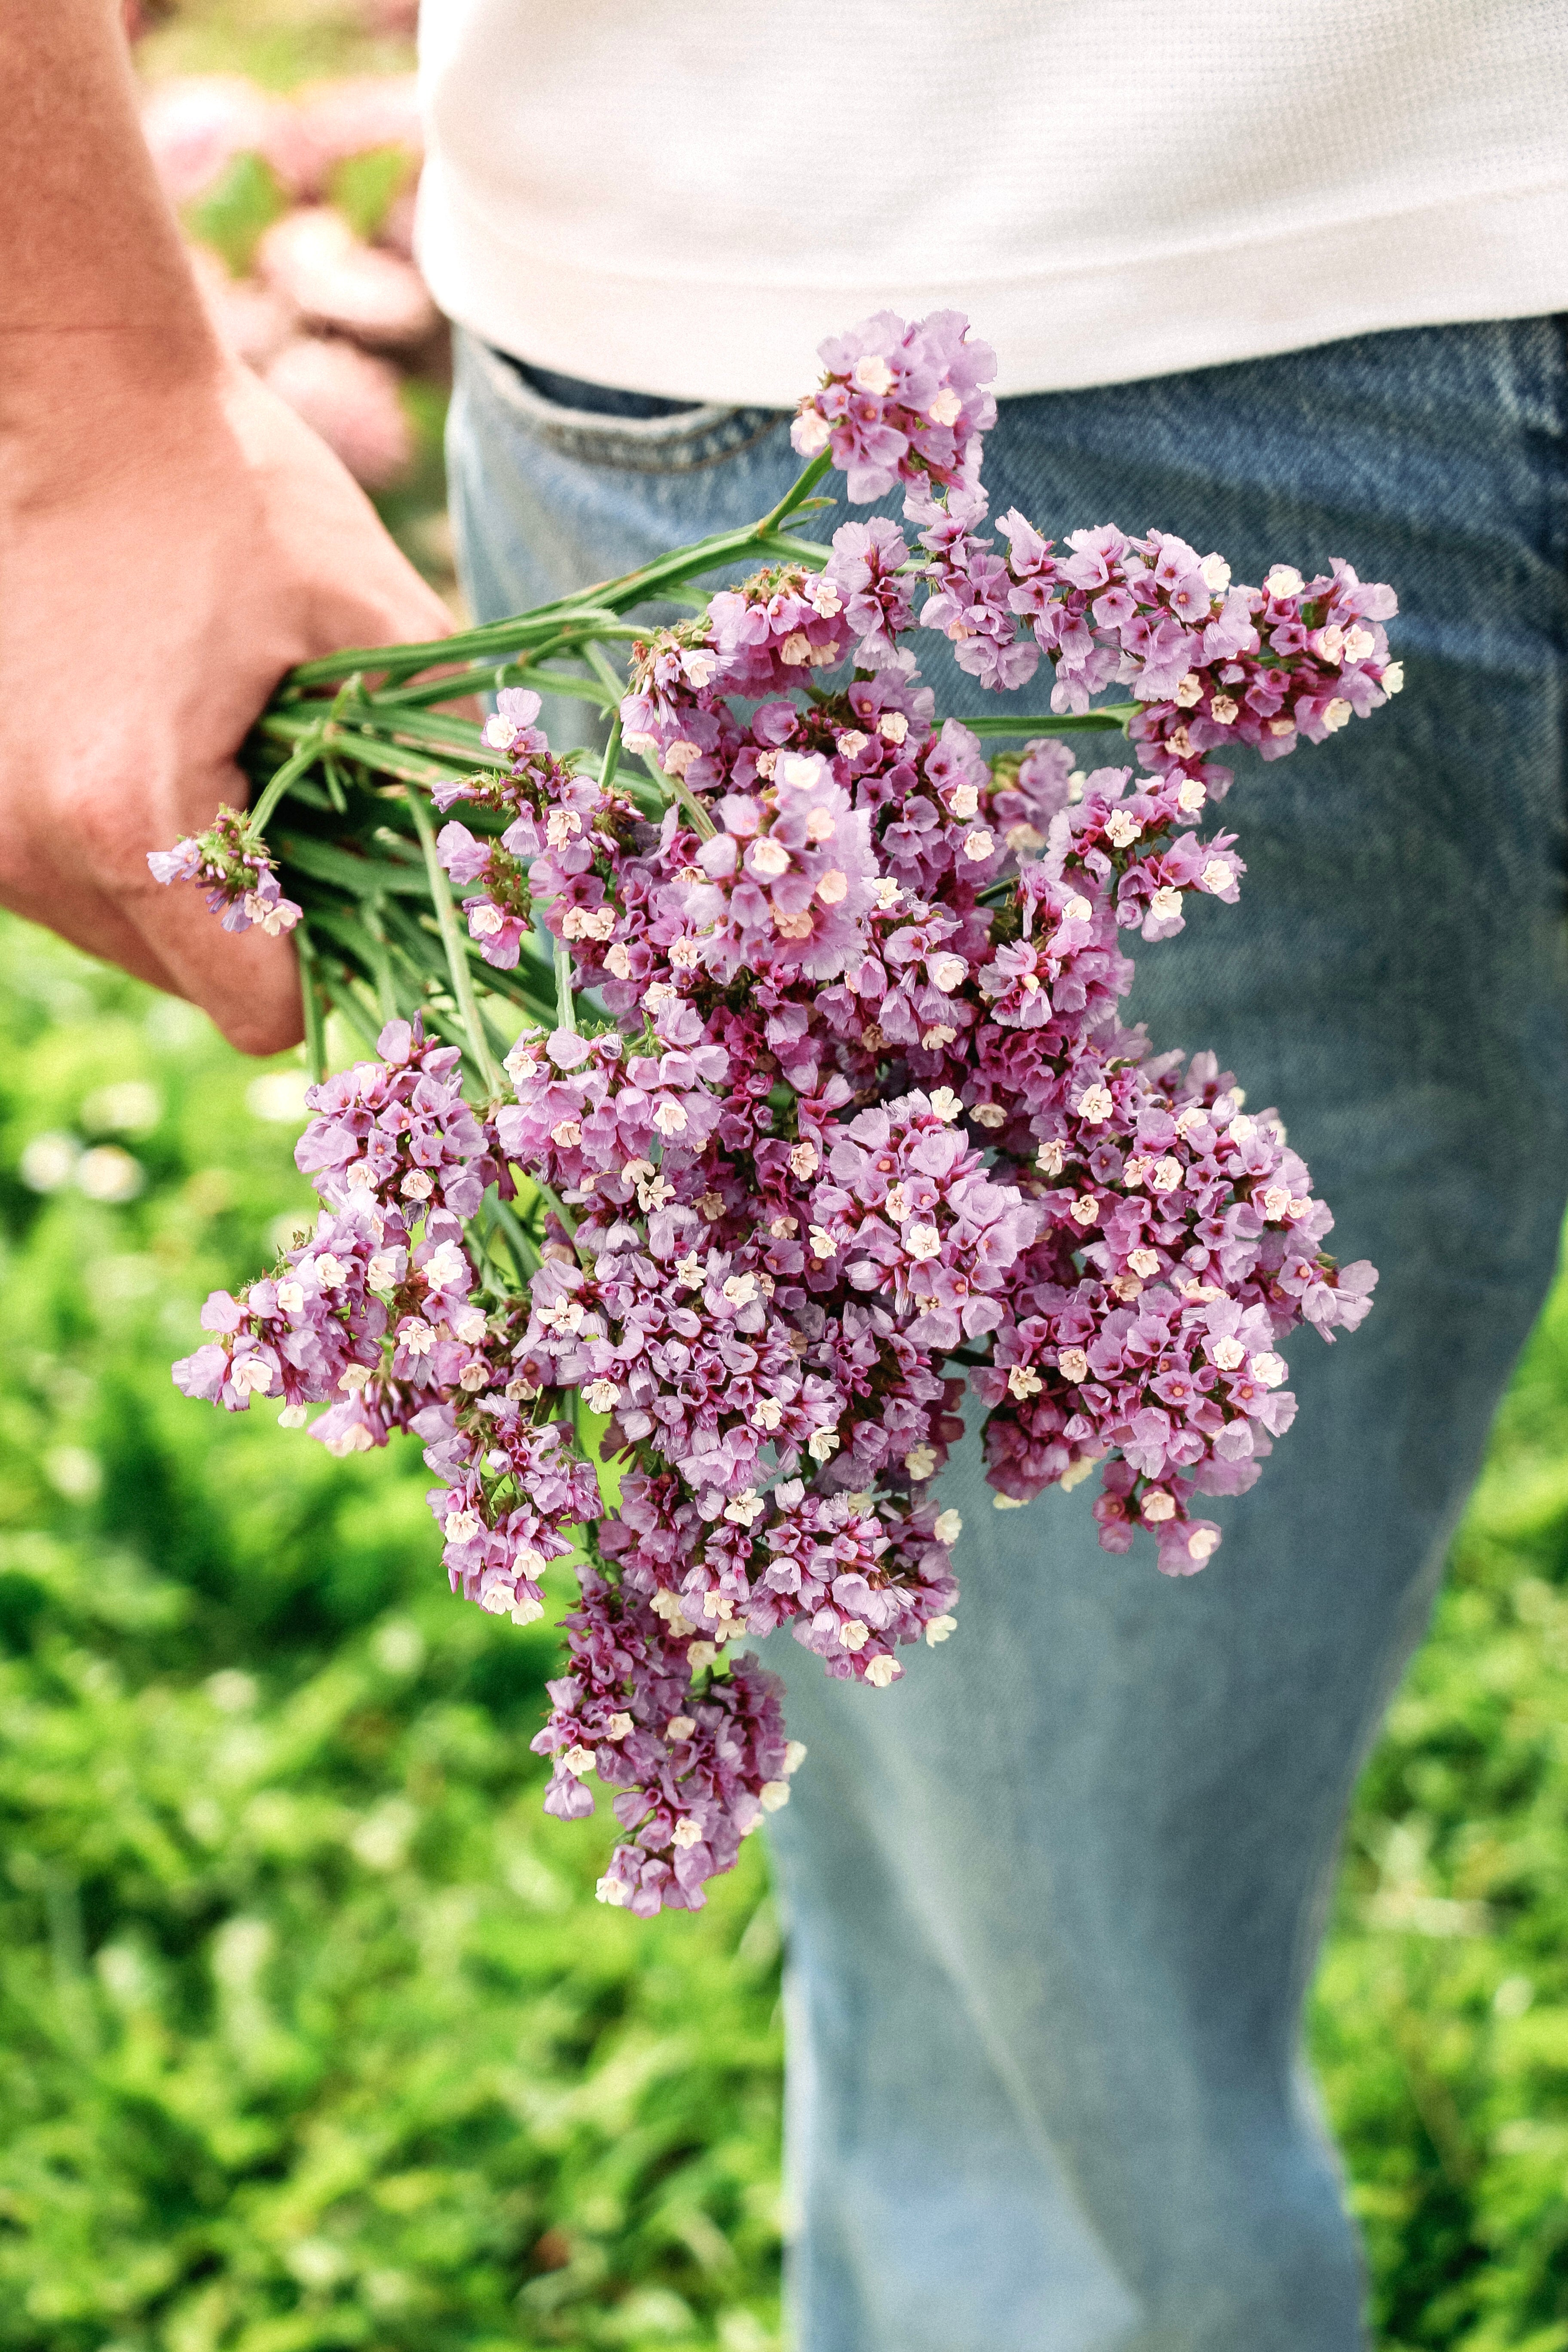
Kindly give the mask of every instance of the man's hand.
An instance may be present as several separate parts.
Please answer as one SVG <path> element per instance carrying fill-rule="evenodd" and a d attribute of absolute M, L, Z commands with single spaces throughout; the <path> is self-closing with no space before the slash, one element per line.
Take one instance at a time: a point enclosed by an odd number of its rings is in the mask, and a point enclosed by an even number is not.
<path fill-rule="evenodd" d="M 220 801 L 244 806 L 247 789 L 233 755 L 279 678 L 294 663 L 345 646 L 438 636 L 449 626 L 445 609 L 397 551 L 358 487 L 305 425 L 242 368 L 225 366 L 100 421 L 107 444 L 84 466 L 81 446 L 100 432 L 89 356 L 83 356 L 79 434 L 56 429 L 34 441 L 31 494 L 13 498 L 18 450 L 8 452 L 0 598 L 0 901 L 207 1010 L 234 1043 L 251 1052 L 275 1052 L 300 1036 L 300 992 L 293 948 L 258 930 L 226 934 L 196 886 L 154 884 L 145 855 L 209 824 Z"/>
<path fill-rule="evenodd" d="M 350 645 L 437 637 L 450 626 L 445 609 L 395 548 L 360 489 L 303 422 L 216 347 L 144 152 L 113 12 L 105 0 L 56 0 L 0 16 L 0 73 L 21 100 L 19 151 L 0 197 L 0 243 L 9 257 L 0 310 L 0 902 L 205 1007 L 237 1045 L 265 1054 L 301 1035 L 297 966 L 288 940 L 224 932 L 196 887 L 155 885 L 145 855 L 209 824 L 222 800 L 243 806 L 247 789 L 234 753 L 283 673 L 296 662 Z"/>

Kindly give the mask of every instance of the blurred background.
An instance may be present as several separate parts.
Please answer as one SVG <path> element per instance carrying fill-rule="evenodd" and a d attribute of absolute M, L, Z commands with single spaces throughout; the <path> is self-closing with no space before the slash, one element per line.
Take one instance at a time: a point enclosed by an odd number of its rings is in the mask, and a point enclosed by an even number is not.
<path fill-rule="evenodd" d="M 208 1289 L 253 1272 L 310 1200 L 290 1156 L 304 1114 L 300 1065 L 242 1063 L 197 1016 L 0 916 L 0 2352 L 500 2352 L 553 2346 L 773 2352 L 778 2341 L 779 1939 L 759 1840 L 700 1916 L 640 1924 L 592 1900 L 605 1836 L 546 1822 L 530 1741 L 554 1650 L 548 1626 L 521 1632 L 448 1598 L 414 1450 L 341 1462 L 277 1429 L 269 1405 L 231 1420 L 182 1402 L 168 1381 Z M 1568 2352 L 1568 1292 L 1559 1289 L 1518 1372 L 1433 1627 L 1361 1789 L 1311 2018 L 1311 2048 L 1368 2242 L 1381 2347 Z M 440 467 L 446 342 L 408 254 L 418 140 L 412 89 L 414 0 L 142 0 L 128 8 L 152 143 L 222 332 L 340 450 L 419 567 L 455 602 Z"/>

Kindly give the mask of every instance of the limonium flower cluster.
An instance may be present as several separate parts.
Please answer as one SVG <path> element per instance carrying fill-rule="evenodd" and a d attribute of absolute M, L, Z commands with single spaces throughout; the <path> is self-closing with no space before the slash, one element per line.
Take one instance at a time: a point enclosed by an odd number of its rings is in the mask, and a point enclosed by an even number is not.
<path fill-rule="evenodd" d="M 171 850 L 150 853 L 147 861 L 156 881 L 165 885 L 181 880 L 198 880 L 207 887 L 209 908 L 222 917 L 224 929 L 238 933 L 256 924 L 272 937 L 289 930 L 299 919 L 302 909 L 284 896 L 264 845 L 240 813 L 225 808 L 207 834 L 183 837 Z"/>
<path fill-rule="evenodd" d="M 936 1493 L 973 1391 L 996 1508 L 1097 1475 L 1100 1542 L 1122 1552 L 1145 1530 L 1162 1571 L 1192 1574 L 1221 1542 L 1206 1501 L 1245 1490 L 1296 1412 L 1281 1343 L 1303 1321 L 1331 1339 L 1369 1311 L 1374 1272 L 1327 1254 L 1331 1217 L 1275 1111 L 1253 1112 L 1213 1054 L 1154 1056 L 1119 1014 L 1133 974 L 1127 943 L 1175 938 L 1195 897 L 1235 903 L 1247 868 L 1215 811 L 1233 778 L 1215 755 L 1238 741 L 1272 759 L 1377 708 L 1402 683 L 1383 630 L 1395 600 L 1342 563 L 1310 581 L 1282 562 L 1255 589 L 1170 534 L 1087 529 L 1056 549 L 1015 512 L 981 535 L 992 356 L 954 313 L 909 326 L 887 313 L 822 347 L 826 373 L 793 424 L 803 482 L 750 537 L 768 560 L 673 625 L 637 627 L 618 616 L 670 579 L 642 574 L 512 624 L 514 653 L 468 769 L 448 755 L 466 737 L 429 710 L 458 681 L 305 698 L 306 673 L 269 723 L 292 749 L 258 807 L 153 862 L 161 879 L 200 878 L 230 920 L 299 921 L 311 1003 L 325 992 L 376 1044 L 374 1056 L 317 1084 L 298 1157 L 321 1200 L 317 1230 L 246 1291 L 208 1301 L 205 1343 L 174 1370 L 184 1391 L 240 1411 L 260 1395 L 340 1453 L 409 1431 L 423 1443 L 452 1588 L 520 1624 L 541 1616 L 552 1562 L 572 1561 L 580 1589 L 539 1750 L 551 1763 L 546 1809 L 567 1820 L 593 1811 L 595 1774 L 622 1832 L 599 1892 L 640 1914 L 689 1906 L 787 1789 L 803 1752 L 784 1736 L 777 1683 L 740 1643 L 786 1628 L 834 1676 L 887 1689 L 911 1645 L 954 1633 L 960 1517 Z M 1005 693 L 1052 665 L 1051 710 L 1021 722 L 942 719 L 916 665 L 921 631 L 942 631 L 968 673 Z M 542 650 L 584 666 L 579 690 L 613 707 L 604 759 L 556 755 L 540 728 Z M 826 545 L 783 530 L 831 466 L 862 501 L 905 485 L 905 521 L 847 522 Z M 1111 732 L 1133 759 L 1079 765 L 1076 737 Z M 715 541 L 680 576 L 727 564 L 743 550 Z M 288 834 L 290 793 L 321 817 Z"/>

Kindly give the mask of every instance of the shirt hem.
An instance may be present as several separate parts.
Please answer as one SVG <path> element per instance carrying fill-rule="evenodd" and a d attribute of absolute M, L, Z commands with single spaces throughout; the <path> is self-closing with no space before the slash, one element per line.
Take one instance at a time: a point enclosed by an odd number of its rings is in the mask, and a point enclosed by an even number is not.
<path fill-rule="evenodd" d="M 531 363 L 588 381 L 675 398 L 787 410 L 816 379 L 816 343 L 882 307 L 912 318 L 945 306 L 969 309 L 976 330 L 999 353 L 998 396 L 1076 390 L 1264 358 L 1373 332 L 1526 317 L 1568 310 L 1568 185 L 1451 199 L 1383 220 L 1294 231 L 1279 237 L 1006 279 L 781 288 L 674 280 L 541 257 L 497 227 L 434 158 L 420 190 L 416 251 L 434 297 L 447 314 L 489 342 Z"/>

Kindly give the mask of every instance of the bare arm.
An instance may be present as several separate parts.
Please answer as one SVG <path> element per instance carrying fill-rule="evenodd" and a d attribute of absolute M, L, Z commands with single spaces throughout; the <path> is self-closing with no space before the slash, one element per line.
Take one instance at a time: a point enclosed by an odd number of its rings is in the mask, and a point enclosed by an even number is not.
<path fill-rule="evenodd" d="M 300 1035 L 295 960 L 287 940 L 224 933 L 195 893 L 153 885 L 144 854 L 210 822 L 219 801 L 244 802 L 235 751 L 285 668 L 342 645 L 436 636 L 447 627 L 445 610 L 389 540 L 368 501 L 323 444 L 214 341 L 144 147 L 113 0 L 0 0 L 0 61 L 8 169 L 0 178 L 0 902 L 205 1007 L 238 1045 L 272 1052 Z"/>

